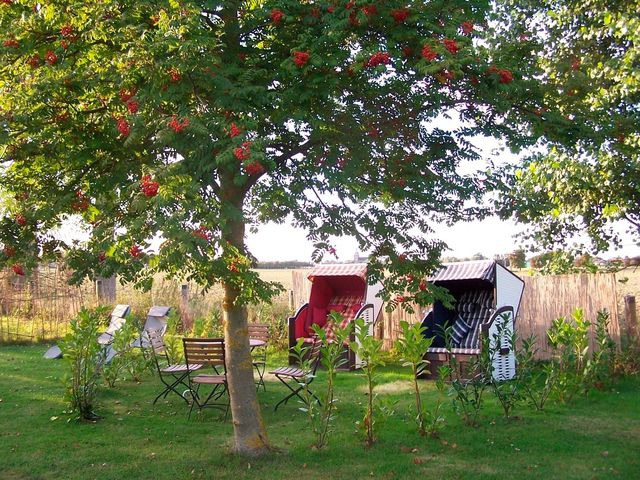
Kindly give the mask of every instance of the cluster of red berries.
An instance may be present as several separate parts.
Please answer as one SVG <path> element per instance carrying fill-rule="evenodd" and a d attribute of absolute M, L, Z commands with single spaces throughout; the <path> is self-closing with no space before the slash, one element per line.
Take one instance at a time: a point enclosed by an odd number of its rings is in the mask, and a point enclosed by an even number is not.
<path fill-rule="evenodd" d="M 17 40 L 13 39 L 7 39 L 3 41 L 3 46 L 11 48 L 17 48 L 19 47 L 19 43 Z"/>
<path fill-rule="evenodd" d="M 151 180 L 151 175 L 144 175 L 141 180 L 141 189 L 144 195 L 149 198 L 156 196 L 158 192 L 159 187 L 159 183 Z"/>
<path fill-rule="evenodd" d="M 386 52 L 377 52 L 370 57 L 365 63 L 365 68 L 372 68 L 377 66 L 381 64 L 390 64 L 390 54 Z"/>
<path fill-rule="evenodd" d="M 203 225 L 202 225 L 198 227 L 199 228 L 193 230 L 192 233 L 195 236 L 204 240 L 208 242 L 212 239 L 212 235 L 208 228 Z"/>
<path fill-rule="evenodd" d="M 228 136 L 231 138 L 233 138 L 241 134 L 242 133 L 240 129 L 241 128 L 238 128 L 235 122 L 233 122 L 230 127 L 229 131 L 228 132 Z"/>
<path fill-rule="evenodd" d="M 52 50 L 48 50 L 46 54 L 45 55 L 45 60 L 49 65 L 53 65 L 58 62 L 58 57 Z"/>
<path fill-rule="evenodd" d="M 270 16 L 272 21 L 275 25 L 279 25 L 282 20 L 284 16 L 284 13 L 280 10 L 275 8 L 271 11 Z"/>
<path fill-rule="evenodd" d="M 310 58 L 310 54 L 306 52 L 298 51 L 293 51 L 294 63 L 300 68 L 307 64 Z"/>
<path fill-rule="evenodd" d="M 27 224 L 27 220 L 25 216 L 22 214 L 18 214 L 15 216 L 15 220 L 17 224 L 21 226 L 25 226 Z"/>
<path fill-rule="evenodd" d="M 170 78 L 171 83 L 176 83 L 180 81 L 182 77 L 180 73 L 177 69 L 172 67 L 167 72 Z"/>
<path fill-rule="evenodd" d="M 186 128 L 190 124 L 189 119 L 185 117 L 180 121 L 178 119 L 176 115 L 173 115 L 171 120 L 168 122 L 168 126 L 172 129 L 173 129 L 175 133 L 179 133 Z"/>
<path fill-rule="evenodd" d="M 456 54 L 459 50 L 459 47 L 456 41 L 452 39 L 444 39 L 443 42 L 444 47 L 452 54 Z"/>
<path fill-rule="evenodd" d="M 265 171 L 264 167 L 260 162 L 254 161 L 244 166 L 244 169 L 247 174 L 252 175 L 258 175 L 264 172 Z"/>
<path fill-rule="evenodd" d="M 401 8 L 403 9 L 396 9 L 391 11 L 390 14 L 393 17 L 397 24 L 403 23 L 409 16 L 410 14 L 409 10 L 405 8 Z"/>
<path fill-rule="evenodd" d="M 251 154 L 250 148 L 251 144 L 251 142 L 246 141 L 248 142 L 243 142 L 241 146 L 234 149 L 233 152 L 234 156 L 240 161 L 244 161 L 249 159 Z"/>
<path fill-rule="evenodd" d="M 74 211 L 78 212 L 87 210 L 90 204 L 90 201 L 82 191 L 78 190 L 75 195 L 76 199 L 72 202 L 71 207 Z"/>
<path fill-rule="evenodd" d="M 117 129 L 120 134 L 124 137 L 128 137 L 131 131 L 130 125 L 129 124 L 125 118 L 121 116 L 117 120 Z"/>
<path fill-rule="evenodd" d="M 132 257 L 136 258 L 142 255 L 144 253 L 143 252 L 140 246 L 136 245 L 134 245 L 129 248 L 129 253 Z"/>

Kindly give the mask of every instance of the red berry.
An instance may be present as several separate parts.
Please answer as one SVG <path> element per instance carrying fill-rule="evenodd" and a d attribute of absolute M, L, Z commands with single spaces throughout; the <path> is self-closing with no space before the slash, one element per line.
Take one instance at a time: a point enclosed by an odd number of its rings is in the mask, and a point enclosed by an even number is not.
<path fill-rule="evenodd" d="M 25 216 L 21 214 L 17 214 L 15 218 L 16 223 L 21 226 L 25 226 L 27 224 L 27 220 Z"/>
<path fill-rule="evenodd" d="M 127 104 L 127 108 L 130 113 L 133 114 L 137 113 L 139 109 L 139 104 L 137 101 L 133 100 L 128 100 L 126 106 Z"/>
<path fill-rule="evenodd" d="M 129 252 L 131 256 L 135 258 L 140 256 L 143 253 L 141 248 L 137 245 L 134 245 L 130 247 Z"/>
<path fill-rule="evenodd" d="M 41 63 L 41 59 L 39 55 L 37 54 L 36 54 L 32 56 L 27 60 L 27 64 L 31 66 L 33 68 L 37 68 Z"/>
<path fill-rule="evenodd" d="M 61 28 L 60 32 L 63 37 L 69 37 L 73 35 L 73 27 L 70 25 L 66 25 Z"/>
<path fill-rule="evenodd" d="M 234 156 L 240 161 L 243 161 L 248 160 L 251 154 L 250 148 L 251 142 L 244 142 L 241 147 L 235 148 L 233 151 Z"/>
<path fill-rule="evenodd" d="M 127 121 L 124 117 L 119 117 L 117 120 L 117 129 L 120 134 L 124 137 L 128 137 L 131 131 L 130 127 Z"/>
<path fill-rule="evenodd" d="M 176 69 L 172 67 L 167 72 L 170 78 L 171 83 L 175 83 L 180 81 L 182 77 L 181 76 L 180 72 Z"/>
<path fill-rule="evenodd" d="M 401 8 L 403 9 L 396 9 L 391 11 L 390 14 L 393 17 L 397 24 L 403 23 L 409 16 L 410 14 L 409 10 L 405 8 Z"/>
<path fill-rule="evenodd" d="M 156 196 L 158 192 L 159 187 L 159 183 L 155 181 L 152 181 L 150 175 L 144 175 L 141 180 L 141 189 L 144 195 L 149 198 Z"/>
<path fill-rule="evenodd" d="M 511 72 L 507 69 L 502 69 L 498 70 L 499 79 L 500 83 L 504 84 L 508 84 L 509 83 L 513 80 L 513 76 Z"/>
<path fill-rule="evenodd" d="M 469 35 L 473 32 L 474 28 L 474 26 L 473 22 L 469 21 L 463 21 L 460 27 L 464 35 Z"/>
<path fill-rule="evenodd" d="M 106 253 L 104 252 L 100 252 L 97 257 L 97 258 L 100 264 L 106 260 Z"/>
<path fill-rule="evenodd" d="M 432 61 L 436 59 L 438 55 L 430 46 L 426 45 L 422 48 L 422 57 L 429 61 Z"/>
<path fill-rule="evenodd" d="M 127 102 L 134 96 L 136 92 L 135 88 L 130 88 L 132 89 L 121 89 L 118 94 L 122 102 L 126 103 Z"/>
<path fill-rule="evenodd" d="M 422 280 L 419 285 L 419 289 L 422 291 L 425 291 L 427 288 L 427 284 L 426 280 Z"/>
<path fill-rule="evenodd" d="M 365 68 L 371 67 L 375 67 L 381 64 L 386 64 L 390 63 L 390 54 L 386 52 L 377 52 L 370 57 L 365 63 Z"/>
<path fill-rule="evenodd" d="M 271 10 L 270 16 L 272 21 L 275 25 L 279 25 L 283 18 L 284 17 L 284 13 L 280 10 L 276 8 L 275 8 Z"/>
<path fill-rule="evenodd" d="M 232 138 L 233 138 L 241 134 L 242 133 L 240 129 L 237 126 L 235 122 L 233 122 L 228 133 L 229 137 Z"/>
<path fill-rule="evenodd" d="M 4 255 L 7 257 L 11 257 L 16 254 L 14 253 L 16 252 L 15 248 L 14 248 L 10 246 L 5 246 L 3 250 Z"/>
<path fill-rule="evenodd" d="M 459 47 L 456 41 L 451 39 L 445 39 L 443 42 L 444 47 L 452 54 L 456 54 L 459 50 Z"/>
<path fill-rule="evenodd" d="M 254 162 L 247 164 L 244 168 L 246 173 L 250 175 L 257 175 L 265 171 L 264 167 L 263 166 L 260 162 Z"/>
<path fill-rule="evenodd" d="M 309 61 L 310 55 L 309 53 L 300 51 L 293 51 L 294 63 L 300 68 L 304 66 Z"/>
<path fill-rule="evenodd" d="M 19 42 L 14 39 L 7 39 L 3 41 L 3 46 L 11 48 L 18 48 L 19 46 Z"/>
<path fill-rule="evenodd" d="M 52 50 L 48 50 L 46 54 L 45 55 L 45 60 L 49 65 L 53 65 L 58 61 L 58 57 Z"/>
<path fill-rule="evenodd" d="M 185 117 L 182 121 L 178 121 L 177 116 L 173 114 L 171 121 L 168 122 L 168 126 L 173 129 L 175 133 L 179 133 L 185 128 L 190 125 L 189 124 L 189 119 Z"/>
<path fill-rule="evenodd" d="M 406 301 L 407 300 L 405 296 L 399 295 L 396 298 L 396 302 L 398 303 L 402 303 Z"/>
<path fill-rule="evenodd" d="M 19 264 L 14 264 L 12 267 L 13 272 L 17 275 L 23 276 L 25 273 L 23 267 Z"/>
<path fill-rule="evenodd" d="M 329 6 L 328 8 L 327 6 L 327 12 L 330 13 L 334 13 L 335 10 L 333 6 Z"/>

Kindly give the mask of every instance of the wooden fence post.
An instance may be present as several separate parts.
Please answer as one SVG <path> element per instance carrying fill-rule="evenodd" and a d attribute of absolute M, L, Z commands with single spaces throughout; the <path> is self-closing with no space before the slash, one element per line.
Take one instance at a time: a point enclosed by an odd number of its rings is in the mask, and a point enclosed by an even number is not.
<path fill-rule="evenodd" d="M 108 278 L 104 278 L 100 277 L 96 279 L 95 284 L 95 291 L 98 302 L 111 303 L 115 303 L 116 299 L 116 278 L 117 277 L 113 276 Z"/>
<path fill-rule="evenodd" d="M 190 330 L 192 327 L 192 317 L 189 304 L 189 288 L 188 284 L 182 284 L 181 287 L 180 310 L 183 329 L 185 332 Z"/>
<path fill-rule="evenodd" d="M 638 334 L 637 327 L 638 327 L 636 305 L 635 296 L 631 295 L 626 295 L 624 298 L 624 311 L 627 334 L 630 340 L 636 339 Z"/>
<path fill-rule="evenodd" d="M 289 304 L 289 308 L 291 311 L 295 311 L 296 308 L 294 296 L 294 290 L 289 290 L 288 300 Z"/>

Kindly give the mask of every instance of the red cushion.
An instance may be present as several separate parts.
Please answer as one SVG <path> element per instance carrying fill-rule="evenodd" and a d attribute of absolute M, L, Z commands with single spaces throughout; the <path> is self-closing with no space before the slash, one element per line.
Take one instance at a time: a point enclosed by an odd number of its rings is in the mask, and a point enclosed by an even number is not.
<path fill-rule="evenodd" d="M 331 304 L 326 307 L 330 314 L 333 311 L 340 313 L 342 313 L 347 309 L 346 305 L 342 304 Z"/>
<path fill-rule="evenodd" d="M 310 337 L 315 333 L 312 328 L 312 324 L 316 324 L 323 328 L 327 321 L 327 309 L 320 307 L 313 307 L 313 316 L 309 315 L 308 317 L 312 317 L 307 326 L 307 333 Z"/>
<path fill-rule="evenodd" d="M 359 311 L 362 306 L 362 304 L 355 304 L 351 306 L 352 310 L 352 314 L 355 315 L 356 315 L 358 311 Z"/>

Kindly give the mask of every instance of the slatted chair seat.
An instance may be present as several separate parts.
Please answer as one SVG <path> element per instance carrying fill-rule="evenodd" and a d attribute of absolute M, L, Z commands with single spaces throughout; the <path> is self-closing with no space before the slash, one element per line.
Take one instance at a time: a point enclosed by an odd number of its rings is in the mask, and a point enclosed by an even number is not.
<path fill-rule="evenodd" d="M 188 404 L 188 400 L 184 396 L 177 388 L 182 387 L 187 390 L 189 389 L 187 378 L 190 372 L 197 371 L 203 366 L 199 364 L 193 364 L 189 365 L 183 364 L 171 364 L 170 360 L 167 354 L 166 347 L 164 343 L 162 330 L 150 330 L 144 332 L 144 342 L 149 348 L 158 373 L 159 377 L 165 388 L 157 395 L 153 402 L 154 405 L 160 398 L 166 398 L 172 392 L 179 396 Z"/>
<path fill-rule="evenodd" d="M 313 382 L 321 359 L 320 344 L 321 342 L 317 340 L 308 347 L 309 370 L 305 370 L 297 367 L 280 367 L 269 372 L 288 388 L 291 393 L 277 403 L 274 409 L 275 411 L 281 405 L 287 403 L 289 399 L 296 396 L 305 403 L 309 399 L 302 396 L 301 393 L 305 389 L 319 404 L 321 400 L 309 389 L 309 385 Z"/>
<path fill-rule="evenodd" d="M 183 338 L 184 355 L 187 366 L 195 364 L 205 367 L 211 367 L 214 373 L 200 373 L 192 376 L 190 368 L 187 377 L 189 381 L 189 391 L 192 398 L 191 408 L 189 412 L 189 419 L 195 406 L 200 410 L 206 407 L 218 408 L 224 410 L 226 419 L 229 408 L 229 398 L 227 394 L 227 401 L 223 403 L 213 401 L 219 399 L 228 392 L 225 359 L 225 347 L 223 338 Z M 203 399 L 199 391 L 201 385 L 214 385 L 210 393 Z M 225 372 L 220 374 L 219 368 Z"/>
<path fill-rule="evenodd" d="M 200 374 L 194 377 L 190 380 L 194 383 L 203 384 L 209 384 L 222 385 L 226 384 L 226 375 L 218 375 Z"/>
<path fill-rule="evenodd" d="M 281 367 L 268 373 L 276 375 L 285 375 L 298 378 L 303 377 L 306 373 L 302 370 L 298 368 L 292 367 Z"/>
<path fill-rule="evenodd" d="M 166 367 L 160 369 L 160 372 L 165 373 L 183 373 L 189 371 L 196 371 L 203 366 L 199 364 L 193 364 L 189 365 L 183 364 L 175 364 L 173 365 L 169 365 Z"/>

